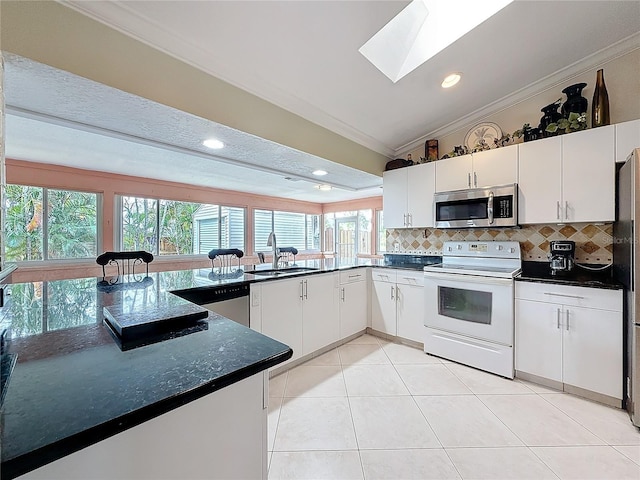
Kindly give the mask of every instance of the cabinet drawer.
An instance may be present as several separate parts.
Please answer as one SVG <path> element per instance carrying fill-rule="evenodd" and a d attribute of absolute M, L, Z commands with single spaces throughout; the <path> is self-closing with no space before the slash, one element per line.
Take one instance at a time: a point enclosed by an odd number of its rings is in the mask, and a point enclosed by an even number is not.
<path fill-rule="evenodd" d="M 515 289 L 515 297 L 532 301 L 552 303 L 621 312 L 622 310 L 622 291 L 570 286 L 544 283 L 516 282 Z"/>
<path fill-rule="evenodd" d="M 372 271 L 372 281 L 380 281 L 394 283 L 396 282 L 396 270 L 392 269 L 388 269 L 374 268 Z"/>
<path fill-rule="evenodd" d="M 398 284 L 409 285 L 424 286 L 424 273 L 421 271 L 416 271 L 396 270 L 396 283 Z"/>
<path fill-rule="evenodd" d="M 346 271 L 341 271 L 339 278 L 340 284 L 346 284 L 361 281 L 366 281 L 366 268 L 359 268 L 357 269 L 350 269 Z"/>

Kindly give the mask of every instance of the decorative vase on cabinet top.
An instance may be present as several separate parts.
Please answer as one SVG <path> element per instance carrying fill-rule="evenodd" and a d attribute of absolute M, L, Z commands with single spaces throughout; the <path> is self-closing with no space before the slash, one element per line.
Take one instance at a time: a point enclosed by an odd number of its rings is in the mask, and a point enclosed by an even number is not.
<path fill-rule="evenodd" d="M 610 124 L 610 117 L 608 93 L 605 85 L 603 69 L 599 69 L 597 72 L 597 79 L 592 104 L 592 128 L 608 125 Z"/>
<path fill-rule="evenodd" d="M 566 93 L 567 99 L 563 104 L 561 109 L 563 117 L 567 118 L 571 112 L 581 114 L 587 112 L 588 100 L 581 95 L 582 89 L 588 85 L 585 83 L 579 83 L 577 84 L 571 85 L 562 90 L 562 93 Z"/>
<path fill-rule="evenodd" d="M 540 120 L 538 128 L 544 137 L 553 136 L 557 134 L 555 133 L 546 132 L 547 126 L 552 123 L 556 123 L 562 118 L 562 114 L 558 111 L 559 103 L 555 102 L 542 108 L 541 110 L 544 114 Z"/>

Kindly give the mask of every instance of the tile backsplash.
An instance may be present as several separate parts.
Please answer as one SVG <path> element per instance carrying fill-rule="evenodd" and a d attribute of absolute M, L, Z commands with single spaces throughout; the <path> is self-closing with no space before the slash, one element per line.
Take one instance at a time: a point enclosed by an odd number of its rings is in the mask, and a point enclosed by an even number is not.
<path fill-rule="evenodd" d="M 492 241 L 518 241 L 521 247 L 523 260 L 547 262 L 547 255 L 549 251 L 549 242 L 553 240 L 573 240 L 576 244 L 576 261 L 580 263 L 603 264 L 612 262 L 613 256 L 613 240 L 612 236 L 613 224 L 569 224 L 561 225 L 550 224 L 546 225 L 527 225 L 520 228 L 485 229 L 392 229 L 386 230 L 386 240 L 387 252 L 417 253 L 431 255 L 441 255 L 444 241 Z"/>

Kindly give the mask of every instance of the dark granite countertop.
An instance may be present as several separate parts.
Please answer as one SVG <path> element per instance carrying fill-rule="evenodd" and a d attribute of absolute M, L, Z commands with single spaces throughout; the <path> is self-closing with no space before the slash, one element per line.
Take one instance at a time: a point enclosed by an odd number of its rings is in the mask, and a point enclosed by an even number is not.
<path fill-rule="evenodd" d="M 551 270 L 548 262 L 530 262 L 526 261 L 522 263 L 522 273 L 516 277 L 517 281 L 544 283 L 549 283 L 573 286 L 606 289 L 622 289 L 624 286 L 612 278 L 611 267 L 598 271 L 589 270 L 576 266 L 569 272 L 561 272 L 555 275 L 551 275 Z"/>
<path fill-rule="evenodd" d="M 103 321 L 103 308 L 112 304 L 136 311 L 152 308 L 162 310 L 162 305 L 192 304 L 170 293 L 173 289 L 216 284 L 207 278 L 210 269 L 155 273 L 146 278 L 129 279 L 116 285 L 101 284 L 94 278 L 12 284 L 5 306 L 0 311 L 0 328 L 10 327 L 9 354 L 18 356 L 2 407 L 2 457 L 1 478 L 13 478 L 287 360 L 292 354 L 290 347 L 210 311 L 200 328 L 166 334 L 160 341 L 126 351 L 121 350 Z"/>

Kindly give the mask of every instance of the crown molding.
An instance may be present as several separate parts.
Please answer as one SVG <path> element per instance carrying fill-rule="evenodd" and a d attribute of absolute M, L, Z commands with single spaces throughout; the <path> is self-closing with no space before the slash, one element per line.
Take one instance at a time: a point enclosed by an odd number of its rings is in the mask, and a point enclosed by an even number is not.
<path fill-rule="evenodd" d="M 617 58 L 640 48 L 640 32 L 626 38 L 572 64 L 549 75 L 523 88 L 466 115 L 444 126 L 429 132 L 422 136 L 396 149 L 394 153 L 394 158 L 401 158 L 408 153 L 422 146 L 429 139 L 445 136 L 471 126 L 513 106 L 545 91 L 562 85 L 573 78 Z"/>

